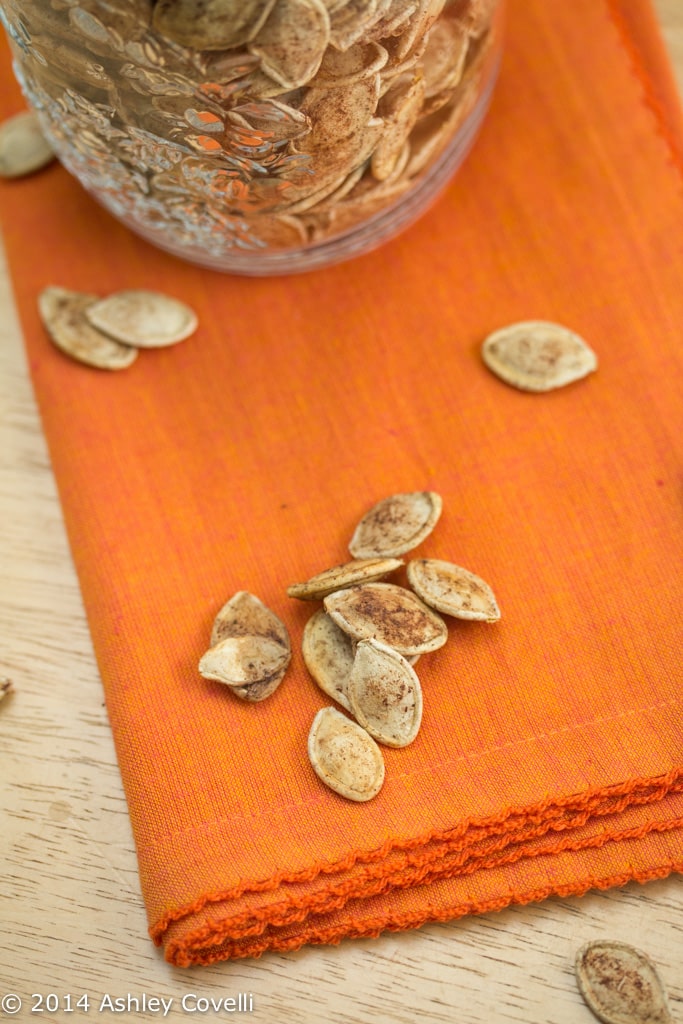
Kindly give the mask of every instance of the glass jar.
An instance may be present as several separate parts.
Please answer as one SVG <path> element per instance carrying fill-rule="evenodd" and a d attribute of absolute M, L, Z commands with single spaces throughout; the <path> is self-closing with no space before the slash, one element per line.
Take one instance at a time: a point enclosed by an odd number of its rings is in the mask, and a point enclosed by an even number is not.
<path fill-rule="evenodd" d="M 466 156 L 488 107 L 500 56 L 502 3 L 495 0 L 0 0 L 0 15 L 10 38 L 16 76 L 62 163 L 107 210 L 148 241 L 183 258 L 214 269 L 252 275 L 287 273 L 329 265 L 373 248 L 415 220 L 429 206 Z"/>

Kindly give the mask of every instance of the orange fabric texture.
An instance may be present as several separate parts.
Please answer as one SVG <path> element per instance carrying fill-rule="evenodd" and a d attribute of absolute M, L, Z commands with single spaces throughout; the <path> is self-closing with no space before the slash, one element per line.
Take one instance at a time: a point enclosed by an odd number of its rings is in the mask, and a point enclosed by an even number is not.
<path fill-rule="evenodd" d="M 505 57 L 491 113 L 467 162 L 432 211 L 398 239 L 348 264 L 297 277 L 242 279 L 200 270 L 154 250 L 115 222 L 59 166 L 1 189 L 3 230 L 36 389 L 91 627 L 133 825 L 151 934 L 175 964 L 186 965 L 401 929 L 521 902 L 652 878 L 683 870 L 683 786 L 681 498 L 683 163 L 671 82 L 647 0 L 511 0 Z M 286 597 L 285 586 L 343 560 L 355 522 L 375 501 L 395 491 L 434 489 L 444 497 L 443 517 L 418 554 L 456 561 L 491 582 L 503 614 L 495 625 L 450 621 L 450 642 L 418 664 L 425 704 L 422 729 L 412 746 L 385 750 L 386 782 L 370 804 L 349 803 L 322 786 L 307 762 L 306 739 L 313 716 L 328 701 L 308 676 L 298 649 L 312 607 Z M 127 371 L 109 375 L 72 363 L 51 346 L 37 317 L 36 293 L 49 283 L 105 294 L 123 287 L 161 288 L 192 304 L 201 319 L 196 336 L 174 348 L 144 353 Z M 232 592 L 250 589 L 287 622 L 295 652 L 287 679 L 270 699 L 250 706 L 196 673 L 215 613 Z M 486 333 L 519 319 L 556 319 L 582 334 L 599 355 L 597 374 L 544 396 L 517 392 L 489 374 L 478 351 Z M 4 66 L 2 100 L 7 116 L 20 104 Z"/>

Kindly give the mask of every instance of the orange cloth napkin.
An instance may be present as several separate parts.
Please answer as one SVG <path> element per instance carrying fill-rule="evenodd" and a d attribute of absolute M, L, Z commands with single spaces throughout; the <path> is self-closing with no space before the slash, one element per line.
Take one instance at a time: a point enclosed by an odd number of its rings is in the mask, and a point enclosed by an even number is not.
<path fill-rule="evenodd" d="M 203 271 L 155 250 L 110 219 L 59 166 L 1 189 L 3 228 L 33 376 L 94 639 L 137 845 L 150 932 L 180 966 L 373 934 L 545 897 L 657 877 L 683 869 L 682 553 L 683 172 L 680 113 L 648 0 L 511 0 L 504 65 L 491 113 L 472 154 L 441 200 L 417 225 L 377 252 L 309 275 L 255 281 Z M 313 608 L 286 597 L 285 586 L 343 560 L 355 522 L 374 502 L 391 493 L 425 488 L 443 495 L 444 516 L 418 554 L 454 560 L 491 582 L 503 613 L 497 625 L 450 621 L 450 643 L 418 664 L 426 705 L 421 733 L 405 750 L 384 749 L 387 782 L 370 804 L 349 803 L 323 786 L 307 762 L 306 739 L 313 716 L 328 701 L 308 676 L 299 653 L 301 631 Z M 52 347 L 38 319 L 35 296 L 48 283 L 105 294 L 123 287 L 160 288 L 192 304 L 201 318 L 197 335 L 175 348 L 143 353 L 131 369 L 111 375 L 74 364 Z M 288 624 L 295 650 L 289 676 L 270 700 L 249 706 L 196 672 L 217 609 L 239 588 L 253 591 Z M 493 377 L 480 361 L 479 344 L 489 331 L 519 319 L 556 319 L 582 334 L 599 354 L 599 372 L 565 389 L 541 395 L 518 392 Z M 12 114 L 21 103 L 3 68 L 2 112 Z"/>

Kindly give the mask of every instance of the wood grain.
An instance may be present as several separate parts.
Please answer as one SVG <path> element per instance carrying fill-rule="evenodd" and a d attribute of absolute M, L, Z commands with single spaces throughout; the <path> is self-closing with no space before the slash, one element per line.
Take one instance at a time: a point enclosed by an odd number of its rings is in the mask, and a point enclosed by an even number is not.
<path fill-rule="evenodd" d="M 180 1001 L 185 994 L 218 998 L 250 992 L 254 1010 L 247 1016 L 260 1024 L 313 1024 L 331 1019 L 337 1024 L 413 1024 L 417 1019 L 434 1024 L 508 1024 L 588 1024 L 593 1018 L 579 996 L 572 972 L 576 948 L 593 938 L 614 937 L 634 941 L 654 959 L 668 988 L 674 1019 L 683 1020 L 683 880 L 679 877 L 571 899 L 550 899 L 540 904 L 369 941 L 347 942 L 336 948 L 307 948 L 287 956 L 272 955 L 185 972 L 168 966 L 147 937 L 133 842 L 84 612 L 67 545 L 47 451 L 34 405 L 5 266 L 0 262 L 0 603 L 0 676 L 12 677 L 16 690 L 0 705 L 0 737 L 2 793 L 0 920 L 4 950 L 0 957 L 0 995 L 9 990 L 23 997 L 24 1007 L 14 1020 L 77 1021 L 82 1010 L 31 1013 L 32 993 L 78 996 L 89 993 L 91 1018 L 109 1020 L 112 1014 L 98 1012 L 103 995 L 175 999 L 166 1020 L 187 1020 Z M 683 89 L 683 5 L 680 0 L 655 0 L 665 35 Z M 209 1011 L 196 1016 L 215 1021 L 230 1016 Z M 134 1020 L 160 1016 L 130 1011 Z"/>
<path fill-rule="evenodd" d="M 663 36 L 668 48 L 671 58 L 679 89 L 683 95 L 683 4 L 678 0 L 654 0 L 654 6 L 658 14 Z"/>

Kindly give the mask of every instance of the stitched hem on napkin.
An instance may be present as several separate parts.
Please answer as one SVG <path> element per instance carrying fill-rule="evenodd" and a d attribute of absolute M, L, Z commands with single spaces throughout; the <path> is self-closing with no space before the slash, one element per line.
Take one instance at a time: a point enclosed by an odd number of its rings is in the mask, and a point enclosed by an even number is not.
<path fill-rule="evenodd" d="M 468 876 L 528 859 L 580 853 L 683 829 L 683 795 L 683 765 L 656 779 L 632 779 L 619 785 L 602 787 L 558 799 L 548 799 L 526 807 L 510 807 L 491 817 L 465 820 L 450 831 L 437 831 L 409 840 L 390 839 L 375 851 L 351 851 L 347 857 L 333 864 L 315 864 L 301 872 L 248 881 L 223 892 L 205 893 L 192 903 L 166 914 L 149 931 L 157 945 L 166 944 L 166 959 L 179 966 L 208 963 L 228 957 L 256 956 L 268 949 L 284 951 L 312 942 L 338 943 L 342 938 L 421 926 L 428 921 L 444 920 L 556 895 L 580 894 L 591 888 L 606 888 L 633 880 L 644 881 L 683 869 L 683 860 L 672 856 L 642 868 L 632 861 L 627 870 L 612 874 L 580 875 L 569 883 L 556 881 L 438 908 L 393 913 L 390 908 L 377 916 L 355 913 L 352 924 L 345 920 L 326 926 L 320 923 L 323 916 L 342 909 L 354 901 L 366 901 L 391 891 L 424 886 L 440 880 Z M 231 908 L 245 893 L 274 891 L 283 897 L 263 907 L 248 907 L 236 913 Z M 168 934 L 176 921 L 188 926 L 194 916 L 198 925 L 176 938 Z M 651 809 L 648 817 L 628 818 L 645 805 Z M 287 891 L 297 884 L 317 881 L 319 886 Z"/>
<path fill-rule="evenodd" d="M 620 42 L 627 55 L 632 71 L 642 89 L 642 102 L 654 116 L 659 133 L 669 148 L 673 163 L 683 177 L 683 115 L 676 80 L 658 27 L 649 11 L 646 20 L 641 16 L 637 24 L 630 24 L 629 18 L 639 18 L 639 9 L 625 10 L 622 0 L 606 0 L 608 14 L 616 28 Z"/>

